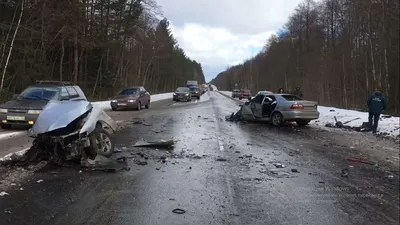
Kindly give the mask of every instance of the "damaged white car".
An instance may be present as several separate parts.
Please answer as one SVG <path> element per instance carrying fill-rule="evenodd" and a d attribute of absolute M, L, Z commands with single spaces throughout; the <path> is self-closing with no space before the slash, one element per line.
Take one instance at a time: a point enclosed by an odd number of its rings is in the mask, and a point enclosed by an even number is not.
<path fill-rule="evenodd" d="M 98 154 L 109 158 L 114 152 L 114 142 L 110 133 L 117 131 L 117 124 L 112 118 L 108 116 L 100 106 L 93 105 L 87 101 L 50 101 L 48 105 L 42 111 L 33 127 L 28 132 L 29 136 L 35 138 L 31 150 L 37 151 L 36 155 L 44 155 L 57 164 L 61 164 L 67 160 L 74 160 L 80 162 L 82 166 L 90 166 L 87 159 L 94 159 Z"/>

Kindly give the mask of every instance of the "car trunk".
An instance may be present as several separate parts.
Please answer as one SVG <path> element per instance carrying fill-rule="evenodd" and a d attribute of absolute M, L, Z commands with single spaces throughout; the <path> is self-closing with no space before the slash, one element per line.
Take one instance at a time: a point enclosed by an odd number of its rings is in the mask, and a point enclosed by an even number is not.
<path fill-rule="evenodd" d="M 298 103 L 296 104 L 300 104 L 304 106 L 304 110 L 307 111 L 316 111 L 317 109 L 317 102 L 311 101 L 302 100 L 300 101 L 290 101 L 294 103 L 292 104 Z"/>

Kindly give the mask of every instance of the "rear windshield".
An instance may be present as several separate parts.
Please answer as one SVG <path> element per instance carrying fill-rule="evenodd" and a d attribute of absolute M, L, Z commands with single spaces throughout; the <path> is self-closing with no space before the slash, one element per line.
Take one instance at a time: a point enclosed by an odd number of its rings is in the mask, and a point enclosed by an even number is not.
<path fill-rule="evenodd" d="M 303 99 L 295 95 L 280 95 L 288 101 L 296 101 L 303 100 Z"/>
<path fill-rule="evenodd" d="M 47 101 L 55 98 L 56 97 L 59 90 L 58 88 L 52 87 L 29 87 L 23 91 L 18 97 L 20 99 L 39 100 L 47 100 Z"/>
<path fill-rule="evenodd" d="M 189 88 L 181 87 L 180 87 L 176 89 L 176 92 L 189 92 Z"/>
<path fill-rule="evenodd" d="M 120 92 L 119 95 L 138 95 L 139 93 L 139 89 L 137 88 L 132 88 L 128 89 L 125 89 Z"/>

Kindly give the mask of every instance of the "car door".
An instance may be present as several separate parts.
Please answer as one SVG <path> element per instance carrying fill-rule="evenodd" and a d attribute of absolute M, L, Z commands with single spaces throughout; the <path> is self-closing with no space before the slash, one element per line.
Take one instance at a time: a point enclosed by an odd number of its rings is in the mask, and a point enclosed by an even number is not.
<path fill-rule="evenodd" d="M 146 99 L 145 98 L 146 102 L 150 102 L 150 93 L 144 88 L 142 88 Z"/>
<path fill-rule="evenodd" d="M 254 117 L 259 118 L 263 117 L 262 116 L 262 102 L 264 98 L 264 96 L 263 95 L 259 95 L 250 101 L 250 106 L 252 110 Z"/>
<path fill-rule="evenodd" d="M 266 95 L 262 103 L 262 111 L 261 109 L 262 116 L 266 117 L 270 117 L 271 114 L 274 110 L 277 104 L 277 102 L 275 96 L 271 95 Z"/>

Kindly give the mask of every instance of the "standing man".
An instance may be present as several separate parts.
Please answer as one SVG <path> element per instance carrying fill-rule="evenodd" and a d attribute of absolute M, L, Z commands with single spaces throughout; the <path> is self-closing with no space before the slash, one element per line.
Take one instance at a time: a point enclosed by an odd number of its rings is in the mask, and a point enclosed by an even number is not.
<path fill-rule="evenodd" d="M 300 87 L 297 87 L 293 94 L 300 97 L 301 98 L 303 98 L 303 94 L 301 90 L 300 91 Z"/>
<path fill-rule="evenodd" d="M 278 93 L 284 93 L 284 89 L 283 88 L 279 88 L 278 91 Z"/>
<path fill-rule="evenodd" d="M 377 91 L 368 99 L 367 103 L 369 111 L 369 116 L 368 118 L 370 127 L 372 128 L 372 132 L 375 134 L 377 132 L 378 122 L 381 114 L 383 110 L 385 110 L 387 106 L 386 100 L 382 93 L 383 92 Z"/>

